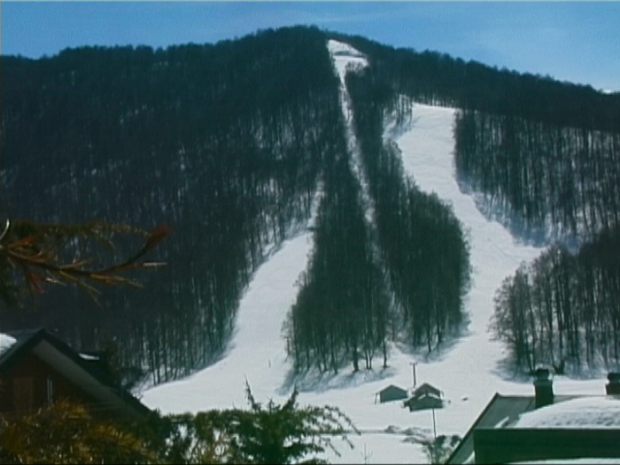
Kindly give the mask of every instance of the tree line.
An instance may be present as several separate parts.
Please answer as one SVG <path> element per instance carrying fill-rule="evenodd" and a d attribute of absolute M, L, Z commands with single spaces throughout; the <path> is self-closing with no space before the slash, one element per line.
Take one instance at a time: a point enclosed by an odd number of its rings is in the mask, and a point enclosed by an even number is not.
<path fill-rule="evenodd" d="M 591 241 L 583 245 L 575 256 L 563 246 L 556 244 L 547 250 L 531 264 L 522 264 L 514 275 L 505 279 L 495 296 L 495 313 L 492 327 L 496 335 L 507 343 L 511 353 L 511 360 L 517 368 L 532 372 L 538 363 L 553 365 L 558 372 L 581 372 L 596 368 L 617 369 L 620 363 L 620 310 L 617 305 L 620 292 L 620 265 L 617 260 L 620 249 L 620 228 L 615 227 L 601 232 Z"/>
<path fill-rule="evenodd" d="M 478 111 L 495 114 L 508 115 L 564 126 L 582 127 L 604 131 L 616 131 L 620 126 L 620 93 L 608 94 L 595 90 L 590 86 L 558 81 L 550 77 L 518 72 L 486 65 L 472 60 L 468 61 L 435 51 L 419 51 L 408 48 L 396 48 L 378 43 L 360 36 L 351 36 L 335 33 L 328 33 L 334 38 L 349 43 L 368 56 L 374 73 L 396 93 L 407 95 L 418 102 Z"/>
<path fill-rule="evenodd" d="M 315 367 L 322 371 L 336 372 L 349 362 L 355 372 L 361 368 L 372 369 L 375 356 L 382 357 L 383 365 L 387 364 L 387 338 L 390 307 L 385 288 L 383 270 L 379 266 L 370 228 L 365 217 L 366 209 L 361 200 L 360 186 L 351 169 L 350 153 L 344 144 L 328 160 L 329 166 L 325 175 L 322 198 L 317 217 L 314 238 L 314 249 L 307 269 L 301 279 L 299 292 L 287 323 L 287 337 L 289 341 L 289 351 L 294 357 L 294 369 L 299 373 Z"/>
<path fill-rule="evenodd" d="M 394 110 L 403 117 L 409 104 L 390 92 L 388 87 L 369 72 L 362 75 L 349 73 L 346 83 L 351 99 L 355 135 L 360 144 L 362 167 L 371 198 L 366 200 L 359 181 L 353 173 L 354 158 L 345 144 L 329 157 L 315 233 L 315 246 L 308 269 L 301 279 L 300 290 L 285 329 L 297 373 L 314 368 L 335 373 L 348 364 L 356 371 L 373 368 L 373 359 L 380 358 L 383 367 L 388 366 L 390 342 L 403 342 L 415 349 L 424 347 L 429 353 L 457 333 L 463 318 L 463 298 L 469 281 L 469 260 L 467 244 L 459 223 L 450 209 L 436 197 L 423 194 L 404 173 L 398 149 L 383 142 L 384 116 Z M 345 133 L 344 122 L 340 122 L 340 130 Z M 373 202 L 374 209 L 370 210 L 367 201 Z M 368 213 L 373 210 L 374 218 L 368 218 Z"/>
<path fill-rule="evenodd" d="M 408 106 L 397 94 L 387 92 L 387 85 L 371 69 L 362 74 L 349 76 L 347 82 L 352 98 L 356 133 L 359 141 L 371 195 L 375 202 L 378 240 L 398 309 L 397 326 L 403 325 L 403 338 L 413 347 L 425 346 L 429 352 L 458 332 L 463 318 L 463 298 L 468 288 L 470 271 L 468 246 L 460 223 L 449 206 L 442 202 L 435 194 L 429 195 L 420 191 L 413 180 L 405 174 L 399 150 L 394 143 L 385 142 L 383 138 L 386 115 L 406 113 Z"/>
<path fill-rule="evenodd" d="M 498 291 L 496 332 L 509 343 L 516 366 L 527 371 L 540 361 L 554 364 L 558 370 L 617 365 L 617 316 L 612 304 L 620 299 L 620 292 L 611 258 L 618 252 L 614 240 L 618 227 L 620 120 L 620 94 L 607 95 L 588 86 L 559 82 L 548 77 L 514 72 L 452 58 L 443 54 L 386 47 L 361 37 L 348 37 L 335 34 L 369 56 L 371 73 L 377 85 L 374 98 L 378 100 L 389 95 L 387 111 L 403 123 L 410 112 L 407 99 L 429 104 L 455 107 L 459 109 L 455 123 L 455 162 L 460 186 L 477 197 L 479 207 L 487 214 L 503 222 L 517 237 L 543 244 L 560 240 L 531 265 L 524 265 Z M 366 123 L 371 126 L 381 119 L 377 111 Z M 379 152 L 378 141 L 372 151 Z"/>
<path fill-rule="evenodd" d="M 598 231 L 618 224 L 620 207 L 620 131 L 608 132 L 580 127 L 564 127 L 521 118 L 513 115 L 495 115 L 466 110 L 458 113 L 455 125 L 455 163 L 461 188 L 483 193 L 482 206 L 491 214 L 496 216 L 519 236 L 539 242 L 547 242 L 551 239 L 562 239 L 567 242 L 578 243 L 594 236 Z"/>

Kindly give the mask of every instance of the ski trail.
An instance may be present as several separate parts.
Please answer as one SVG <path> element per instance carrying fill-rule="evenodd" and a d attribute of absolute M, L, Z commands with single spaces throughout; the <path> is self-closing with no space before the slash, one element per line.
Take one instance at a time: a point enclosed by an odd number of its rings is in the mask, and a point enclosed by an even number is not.
<path fill-rule="evenodd" d="M 464 434 L 495 393 L 532 395 L 533 389 L 530 382 L 512 382 L 503 378 L 497 366 L 506 356 L 504 344 L 493 340 L 487 329 L 493 312 L 493 296 L 503 279 L 514 272 L 521 262 L 535 259 L 541 249 L 516 243 L 510 233 L 498 223 L 486 219 L 476 207 L 472 198 L 460 192 L 455 177 L 453 162 L 454 141 L 452 131 L 455 110 L 416 104 L 413 108 L 412 126 L 404 131 L 387 131 L 400 148 L 404 167 L 422 191 L 435 193 L 452 207 L 469 236 L 472 270 L 472 284 L 463 305 L 470 320 L 467 332 L 436 357 L 428 359 L 422 354 L 410 354 L 392 347 L 388 368 L 353 373 L 342 370 L 338 376 L 320 379 L 315 391 L 305 391 L 299 394 L 300 405 L 331 405 L 339 407 L 364 434 L 350 437 L 356 448 L 352 450 L 336 440 L 336 445 L 342 457 L 327 451 L 324 458 L 333 463 L 420 463 L 426 461 L 422 445 L 405 442 L 415 436 L 432 437 L 435 418 L 437 434 Z M 257 401 L 283 401 L 282 385 L 289 375 L 292 364 L 286 358 L 286 342 L 280 330 L 297 295 L 296 280 L 306 268 L 313 243 L 312 232 L 306 231 L 284 243 L 257 271 L 239 306 L 235 333 L 224 359 L 187 378 L 157 386 L 145 392 L 142 399 L 149 407 L 158 408 L 164 413 L 195 412 L 214 409 L 246 408 L 245 379 L 249 382 Z M 412 361 L 417 363 L 417 383 L 429 382 L 444 391 L 445 407 L 432 413 L 428 410 L 410 412 L 399 402 L 375 404 L 375 393 L 390 384 L 412 388 Z M 353 133 L 348 95 L 343 87 L 345 72 L 369 65 L 360 53 L 346 44 L 330 41 L 328 46 L 341 82 L 341 104 L 349 136 Z M 573 380 L 556 376 L 554 386 L 558 393 L 603 394 L 605 380 Z M 372 208 L 355 138 L 349 137 L 353 169 L 360 182 L 366 205 Z M 374 209 L 365 216 L 370 227 L 374 227 Z M 314 225 L 315 211 L 307 227 Z"/>
<path fill-rule="evenodd" d="M 330 53 L 335 70 L 339 76 L 340 82 L 339 97 L 341 110 L 344 118 L 346 134 L 345 135 L 347 142 L 349 151 L 352 156 L 350 165 L 354 175 L 360 184 L 361 190 L 362 203 L 365 207 L 365 218 L 367 224 L 375 234 L 374 227 L 375 209 L 374 203 L 369 193 L 369 184 L 365 174 L 361 157 L 361 153 L 353 125 L 353 115 L 350 96 L 346 87 L 345 78 L 347 73 L 359 71 L 368 66 L 367 60 L 360 52 L 348 45 L 334 40 L 329 40 L 327 45 Z"/>
<path fill-rule="evenodd" d="M 162 413 L 197 412 L 202 410 L 246 407 L 245 380 L 249 383 L 256 398 L 261 401 L 272 398 L 278 401 L 278 392 L 289 369 L 289 364 L 286 358 L 286 341 L 282 335 L 282 325 L 297 295 L 297 279 L 305 269 L 313 242 L 312 233 L 307 231 L 285 242 L 257 271 L 239 306 L 235 332 L 226 354 L 222 360 L 184 379 L 157 386 L 145 392 L 142 399 L 147 405 L 161 409 Z M 313 216 L 307 227 L 315 221 Z"/>
<path fill-rule="evenodd" d="M 492 338 L 488 328 L 494 311 L 494 295 L 504 279 L 515 271 L 522 262 L 532 261 L 542 252 L 541 248 L 519 244 L 503 226 L 486 218 L 477 208 L 472 197 L 461 192 L 456 181 L 453 159 L 454 139 L 452 130 L 455 113 L 454 109 L 413 104 L 412 127 L 394 140 L 400 148 L 405 171 L 423 192 L 436 193 L 440 199 L 452 206 L 454 213 L 464 227 L 470 246 L 470 261 L 472 268 L 471 287 L 465 298 L 464 306 L 469 322 L 466 334 L 455 342 L 441 360 L 430 365 L 423 365 L 419 368 L 427 374 L 429 379 L 445 380 L 447 373 L 455 382 L 443 387 L 447 397 L 464 396 L 482 407 L 495 392 L 504 390 L 510 392 L 531 391 L 531 386 L 504 381 L 498 377 L 493 383 L 480 383 L 481 378 L 488 379 L 489 375 L 498 375 L 499 365 L 507 356 L 504 344 Z M 463 393 L 463 386 L 471 386 L 471 393 Z"/>

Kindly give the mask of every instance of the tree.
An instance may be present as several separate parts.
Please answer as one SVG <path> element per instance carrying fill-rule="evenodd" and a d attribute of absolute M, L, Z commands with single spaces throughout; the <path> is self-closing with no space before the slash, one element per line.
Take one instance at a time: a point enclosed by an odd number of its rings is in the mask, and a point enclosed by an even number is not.
<path fill-rule="evenodd" d="M 84 288 L 95 300 L 99 292 L 95 285 L 116 286 L 120 285 L 139 286 L 138 282 L 126 275 L 132 271 L 162 266 L 163 262 L 143 261 L 143 257 L 169 234 L 168 227 L 161 226 L 149 232 L 130 226 L 97 222 L 81 225 L 42 224 L 24 220 L 11 221 L 7 220 L 0 236 L 0 297 L 5 303 L 16 304 L 25 287 L 35 293 L 42 293 L 48 285 L 73 285 Z M 143 242 L 138 251 L 123 259 L 107 264 L 114 255 L 116 244 L 128 237 L 137 237 Z M 103 257 L 95 250 L 95 243 L 105 246 L 110 250 Z"/>
<path fill-rule="evenodd" d="M 21 464 L 38 463 L 81 463 L 85 464 L 98 463 L 159 463 L 158 459 L 143 439 L 115 423 L 95 419 L 85 406 L 65 401 L 60 401 L 50 406 L 39 410 L 33 413 L 13 419 L 1 418 L 0 435 L 0 462 Z"/>
<path fill-rule="evenodd" d="M 300 408 L 297 404 L 298 391 L 295 389 L 285 404 L 279 405 L 270 400 L 265 407 L 256 401 L 249 386 L 245 384 L 250 410 L 235 409 L 229 410 L 200 412 L 194 416 L 189 414 L 168 416 L 165 420 L 176 426 L 170 430 L 171 436 L 166 442 L 170 444 L 168 457 L 172 462 L 195 463 L 237 463 L 280 464 L 295 463 L 301 460 L 315 463 L 320 461 L 316 455 L 322 453 L 329 448 L 339 455 L 332 443 L 332 436 L 340 436 L 352 447 L 346 436 L 348 432 L 359 433 L 349 418 L 336 407 L 326 406 L 322 407 L 310 406 Z"/>
<path fill-rule="evenodd" d="M 447 435 L 440 435 L 433 439 L 429 439 L 421 441 L 426 455 L 429 460 L 429 463 L 438 464 L 446 463 L 451 454 L 460 442 L 461 438 L 457 435 L 445 436 Z"/>

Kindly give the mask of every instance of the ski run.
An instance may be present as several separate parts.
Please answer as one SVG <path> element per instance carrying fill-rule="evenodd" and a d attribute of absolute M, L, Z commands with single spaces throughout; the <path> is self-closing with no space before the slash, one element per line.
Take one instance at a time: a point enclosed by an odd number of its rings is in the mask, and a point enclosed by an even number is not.
<path fill-rule="evenodd" d="M 432 438 L 434 433 L 464 435 L 494 394 L 533 394 L 530 380 L 510 380 L 500 366 L 506 355 L 503 344 L 493 339 L 488 329 L 494 306 L 494 293 L 505 277 L 512 274 L 523 261 L 529 262 L 538 256 L 542 249 L 518 243 L 505 228 L 481 215 L 471 196 L 460 191 L 455 178 L 453 159 L 453 133 L 454 109 L 414 104 L 409 127 L 387 132 L 399 146 L 405 171 L 425 193 L 434 192 L 453 209 L 465 230 L 470 244 L 472 283 L 465 302 L 465 311 L 470 321 L 464 335 L 428 360 L 423 353 L 408 353 L 396 347 L 391 348 L 388 368 L 352 373 L 345 370 L 336 376 L 328 375 L 305 380 L 298 400 L 301 405 L 335 405 L 349 416 L 362 434 L 349 436 L 355 447 L 351 450 L 344 442 L 335 441 L 340 457 L 328 451 L 324 458 L 334 463 L 419 463 L 428 461 L 422 446 L 413 439 L 423 437 Z M 209 409 L 246 408 L 245 383 L 248 382 L 257 401 L 283 402 L 290 394 L 292 361 L 286 359 L 286 341 L 282 329 L 298 289 L 298 279 L 305 269 L 312 250 L 314 214 L 304 231 L 284 242 L 257 271 L 240 304 L 234 336 L 221 360 L 187 378 L 154 387 L 142 393 L 142 402 L 165 413 L 196 412 Z M 376 392 L 391 384 L 406 388 L 412 388 L 414 366 L 417 385 L 427 381 L 442 390 L 446 404 L 443 409 L 410 412 L 401 402 L 375 403 Z M 345 118 L 351 118 L 343 76 L 369 65 L 363 55 L 346 44 L 330 41 L 328 47 L 341 82 L 341 101 Z M 557 394 L 601 394 L 603 380 L 572 380 L 557 376 L 554 381 Z M 359 160 L 354 154 L 354 172 L 359 178 L 363 191 L 366 185 Z M 354 151 L 357 143 L 349 126 L 350 148 Z M 366 218 L 372 221 L 372 210 Z"/>

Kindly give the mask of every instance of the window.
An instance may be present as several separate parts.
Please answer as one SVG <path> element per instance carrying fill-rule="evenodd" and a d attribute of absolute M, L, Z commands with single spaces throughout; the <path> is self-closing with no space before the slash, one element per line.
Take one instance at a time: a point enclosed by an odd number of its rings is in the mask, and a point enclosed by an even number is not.
<path fill-rule="evenodd" d="M 54 400 L 54 383 L 52 378 L 48 376 L 46 383 L 46 385 L 47 405 L 50 406 L 53 404 Z"/>

